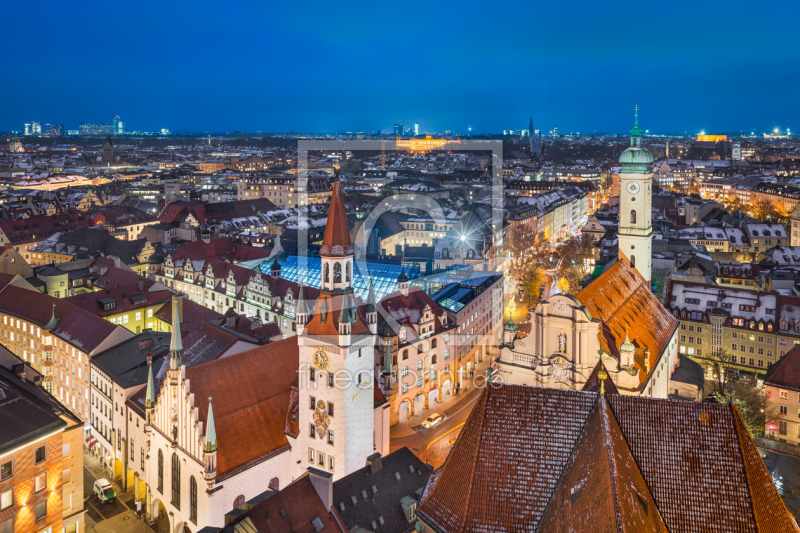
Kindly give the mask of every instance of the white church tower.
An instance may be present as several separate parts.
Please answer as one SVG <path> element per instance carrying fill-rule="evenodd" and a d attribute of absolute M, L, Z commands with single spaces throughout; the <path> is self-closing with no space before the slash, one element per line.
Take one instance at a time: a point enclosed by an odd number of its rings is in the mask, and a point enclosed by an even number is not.
<path fill-rule="evenodd" d="M 298 378 L 299 406 L 299 435 L 293 447 L 295 478 L 312 467 L 332 473 L 335 480 L 365 466 L 367 457 L 374 453 L 374 325 L 368 323 L 358 310 L 358 303 L 353 292 L 354 250 L 350 237 L 341 185 L 338 179 L 334 183 L 323 244 L 320 250 L 321 264 L 321 291 L 313 314 L 307 315 L 307 309 L 300 309 L 298 316 L 299 370 Z M 376 317 L 367 316 L 371 322 Z"/>
<path fill-rule="evenodd" d="M 620 257 L 624 255 L 647 282 L 651 284 L 652 240 L 651 206 L 652 202 L 652 178 L 651 165 L 653 161 L 653 154 L 641 146 L 642 130 L 638 122 L 638 105 L 635 109 L 635 122 L 631 130 L 631 146 L 620 155 L 619 160 L 622 166 L 619 179 L 620 191 L 620 207 L 618 236 Z"/>

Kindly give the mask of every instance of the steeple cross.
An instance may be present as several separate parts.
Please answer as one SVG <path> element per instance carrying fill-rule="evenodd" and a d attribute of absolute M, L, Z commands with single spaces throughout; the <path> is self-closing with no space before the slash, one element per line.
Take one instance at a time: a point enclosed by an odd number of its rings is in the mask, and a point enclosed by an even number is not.
<path fill-rule="evenodd" d="M 635 113 L 638 114 L 639 107 L 637 106 L 639 105 L 635 105 Z"/>

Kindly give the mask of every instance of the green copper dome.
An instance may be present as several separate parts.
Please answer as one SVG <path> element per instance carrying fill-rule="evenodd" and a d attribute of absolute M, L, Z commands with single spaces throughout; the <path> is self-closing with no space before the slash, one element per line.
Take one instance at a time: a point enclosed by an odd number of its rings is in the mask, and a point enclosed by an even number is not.
<path fill-rule="evenodd" d="M 622 173 L 633 173 L 646 174 L 650 173 L 650 167 L 654 159 L 652 153 L 641 146 L 641 141 L 643 132 L 638 122 L 638 105 L 636 109 L 634 126 L 630 129 L 631 139 L 631 146 L 620 154 L 619 161 L 622 165 Z"/>
<path fill-rule="evenodd" d="M 518 326 L 515 323 L 511 317 L 509 317 L 509 319 L 505 325 L 504 324 L 504 329 L 505 331 L 514 332 L 518 330 Z"/>

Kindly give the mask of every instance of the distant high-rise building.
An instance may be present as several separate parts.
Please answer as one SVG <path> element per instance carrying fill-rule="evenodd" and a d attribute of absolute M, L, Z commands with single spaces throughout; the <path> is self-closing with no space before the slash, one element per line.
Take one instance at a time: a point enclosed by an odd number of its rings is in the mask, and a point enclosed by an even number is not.
<path fill-rule="evenodd" d="M 404 126 L 399 124 L 394 124 L 394 132 L 395 136 L 403 136 L 404 134 Z"/>
<path fill-rule="evenodd" d="M 732 159 L 737 161 L 742 159 L 741 143 L 741 139 L 734 139 L 732 147 Z"/>
<path fill-rule="evenodd" d="M 420 124 L 416 123 L 414 125 L 414 136 L 419 135 L 419 125 Z"/>
<path fill-rule="evenodd" d="M 121 118 L 117 115 L 113 119 L 111 131 L 113 135 L 124 135 L 124 123 Z"/>
<path fill-rule="evenodd" d="M 532 136 L 534 131 L 532 117 L 531 115 L 529 122 L 529 129 L 528 127 L 529 136 Z"/>
<path fill-rule="evenodd" d="M 64 126 L 60 124 L 46 124 L 45 137 L 58 137 L 63 135 L 64 130 Z"/>
<path fill-rule="evenodd" d="M 80 135 L 108 135 L 112 134 L 112 124 L 90 123 L 80 123 L 79 126 Z"/>
<path fill-rule="evenodd" d="M 24 124 L 24 135 L 26 136 L 41 135 L 41 124 L 38 122 L 29 122 Z"/>

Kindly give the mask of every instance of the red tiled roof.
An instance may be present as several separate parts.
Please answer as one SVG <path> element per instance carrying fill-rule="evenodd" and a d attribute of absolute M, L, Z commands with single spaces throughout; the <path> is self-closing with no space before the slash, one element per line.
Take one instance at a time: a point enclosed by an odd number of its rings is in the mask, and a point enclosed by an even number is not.
<path fill-rule="evenodd" d="M 790 351 L 780 358 L 780 360 L 770 368 L 765 379 L 765 385 L 779 387 L 785 389 L 796 391 L 800 391 L 800 346 L 796 345 Z"/>
<path fill-rule="evenodd" d="M 659 358 L 667 346 L 678 324 L 678 320 L 668 312 L 652 293 L 647 283 L 637 271 L 631 267 L 625 259 L 621 259 L 576 295 L 577 299 L 590 310 L 591 316 L 602 320 L 602 329 L 600 340 L 603 350 L 619 358 L 619 348 L 627 334 L 636 347 L 634 361 L 639 370 L 639 383 L 645 383 L 648 377 L 645 371 L 644 358 L 646 349 L 650 350 L 650 370 L 654 371 Z"/>
<path fill-rule="evenodd" d="M 218 478 L 222 480 L 271 455 L 289 450 L 290 446 L 285 434 L 287 413 L 289 409 L 292 386 L 296 385 L 299 354 L 297 339 L 292 337 L 197 366 L 186 368 L 186 376 L 190 381 L 192 391 L 197 399 L 200 420 L 207 420 L 208 397 L 213 397 L 214 418 L 218 444 Z"/>
<path fill-rule="evenodd" d="M 189 214 L 193 214 L 200 224 L 208 224 L 241 217 L 253 216 L 260 212 L 268 212 L 273 210 L 277 207 L 266 198 L 203 204 L 191 204 L 171 203 L 158 217 L 166 223 L 183 222 Z"/>
<path fill-rule="evenodd" d="M 202 240 L 184 243 L 176 250 L 170 254 L 174 262 L 185 258 L 200 260 L 212 259 L 227 260 L 236 263 L 252 259 L 267 258 L 270 254 L 270 249 L 251 247 L 236 243 L 225 237 L 218 238 L 210 239 L 208 245 Z"/>
<path fill-rule="evenodd" d="M 618 425 L 605 400 L 600 399 L 596 404 L 577 443 L 539 526 L 536 533 L 555 533 L 580 531 L 605 532 L 668 533 L 666 526 Z"/>
<path fill-rule="evenodd" d="M 0 229 L 12 245 L 17 245 L 36 242 L 43 240 L 58 232 L 69 231 L 79 227 L 88 227 L 90 223 L 87 216 L 83 213 L 77 213 L 73 212 L 53 215 L 34 216 L 29 218 L 18 220 L 0 220 Z"/>
<path fill-rule="evenodd" d="M 447 458 L 435 485 L 418 507 L 418 514 L 444 532 L 511 531 L 534 531 L 545 510 L 546 505 L 596 399 L 596 395 L 562 390 L 515 386 L 503 386 L 498 388 L 486 387 L 460 434 L 456 445 Z"/>
<path fill-rule="evenodd" d="M 310 315 L 305 330 L 306 335 L 321 336 L 338 337 L 339 333 L 338 327 L 342 310 L 343 303 L 348 299 L 352 307 L 357 306 L 357 302 L 351 294 L 343 295 L 332 295 L 324 292 L 321 293 L 314 310 L 314 314 Z M 356 320 L 351 325 L 351 337 L 355 338 L 362 335 L 368 335 L 370 332 L 369 328 L 364 319 L 360 308 L 356 308 Z"/>
<path fill-rule="evenodd" d="M 333 186 L 324 239 L 319 255 L 323 257 L 339 257 L 353 253 L 353 246 L 350 237 L 349 228 L 343 196 L 340 182 L 336 181 Z"/>
<path fill-rule="evenodd" d="M 418 517 L 442 533 L 497 531 L 567 531 L 574 533 L 605 531 L 655 531 L 717 533 L 800 531 L 787 511 L 736 410 L 731 406 L 618 395 L 599 396 L 595 393 L 498 384 L 485 389 L 439 474 L 433 475 L 417 511 Z"/>
<path fill-rule="evenodd" d="M 86 311 L 100 317 L 105 317 L 138 309 L 143 309 L 149 306 L 166 303 L 170 301 L 172 294 L 168 289 L 152 292 L 148 290 L 156 283 L 152 280 L 144 279 L 143 283 L 144 291 L 139 291 L 138 282 L 131 284 L 119 286 L 112 286 L 108 285 L 102 286 L 102 290 L 65 298 L 65 300 Z M 100 298 L 112 298 L 115 302 L 115 308 L 106 311 L 98 300 Z M 144 296 L 147 300 L 135 302 L 130 299 L 136 296 Z"/>
<path fill-rule="evenodd" d="M 183 309 L 182 331 L 185 333 L 193 331 L 199 328 L 205 323 L 215 320 L 219 320 L 223 319 L 223 314 L 193 302 L 187 298 L 184 298 L 182 303 Z M 167 323 L 172 324 L 172 305 L 163 305 L 154 315 L 154 316 Z"/>
<path fill-rule="evenodd" d="M 318 517 L 321 521 L 324 531 L 347 533 L 335 508 L 326 509 L 311 481 L 309 476 L 305 475 L 294 481 L 276 494 L 268 498 L 237 518 L 230 524 L 231 528 L 242 521 L 250 521 L 259 533 L 281 533 L 312 532 L 317 531 L 311 521 Z"/>
<path fill-rule="evenodd" d="M 63 299 L 54 298 L 48 295 L 14 286 L 9 284 L 0 293 L 0 312 L 22 318 L 41 327 L 47 325 L 55 311 L 55 316 L 58 321 L 51 333 L 75 347 L 85 352 L 90 353 L 97 349 L 109 336 L 120 330 L 121 334 L 120 340 L 134 335 L 125 329 L 84 310 Z"/>

